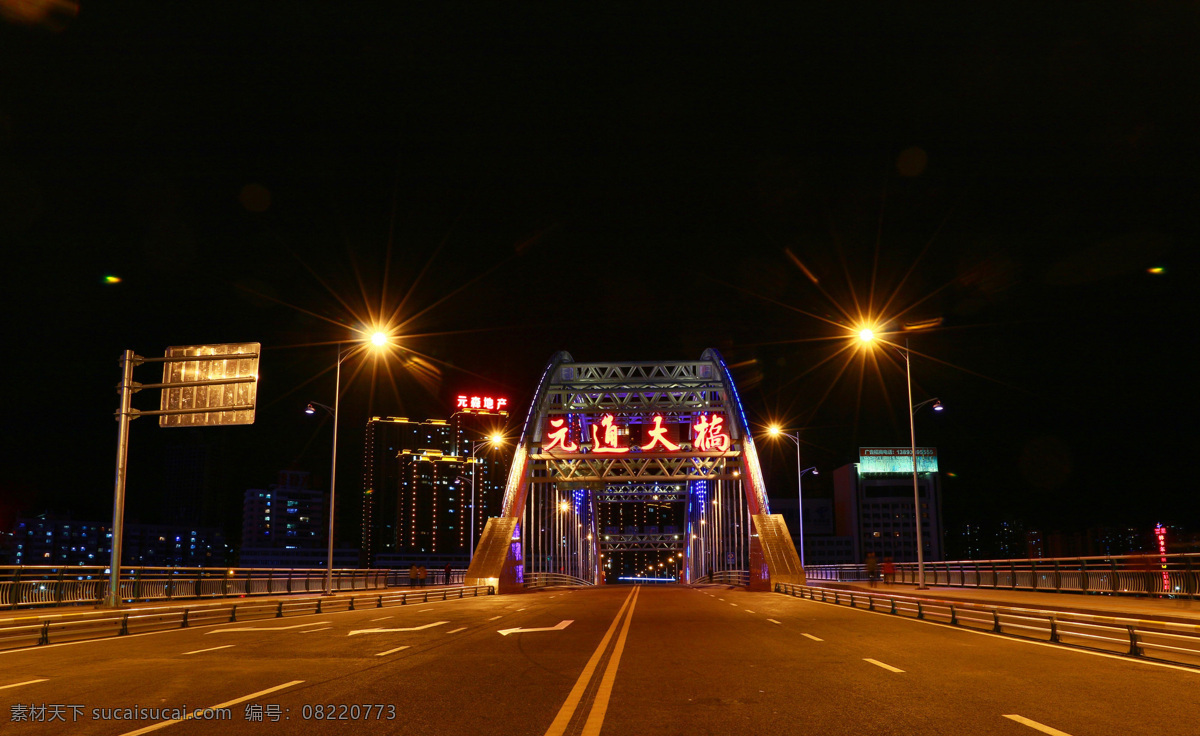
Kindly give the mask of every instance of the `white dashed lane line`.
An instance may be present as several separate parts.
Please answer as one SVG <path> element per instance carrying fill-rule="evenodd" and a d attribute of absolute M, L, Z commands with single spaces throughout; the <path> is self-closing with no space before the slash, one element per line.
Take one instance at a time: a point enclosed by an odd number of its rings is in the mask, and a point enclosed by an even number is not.
<path fill-rule="evenodd" d="M 183 656 L 201 653 L 234 647 L 236 645 L 225 645 L 204 649 L 191 651 L 183 653 L 181 656 Z"/>
<path fill-rule="evenodd" d="M 463 631 L 467 629 L 467 627 L 463 627 L 445 632 L 447 634 L 452 634 L 457 633 Z"/>
<path fill-rule="evenodd" d="M 766 620 L 775 624 L 781 624 L 781 622 L 777 620 L 769 618 Z"/>
<path fill-rule="evenodd" d="M 382 652 L 376 654 L 375 656 L 384 656 L 409 648 L 409 644 L 392 649 Z"/>
<path fill-rule="evenodd" d="M 311 633 L 328 630 L 333 627 L 323 627 L 325 628 L 319 628 L 302 631 L 299 633 Z"/>
<path fill-rule="evenodd" d="M 802 636 L 806 637 L 814 641 L 821 642 L 825 640 L 807 633 L 802 633 Z"/>
<path fill-rule="evenodd" d="M 902 673 L 905 671 L 903 670 L 873 659 L 869 658 L 864 658 L 864 661 L 868 662 L 877 666 L 896 673 Z"/>
<path fill-rule="evenodd" d="M 502 617 L 501 615 L 497 615 L 488 619 L 488 621 L 493 621 L 498 619 Z"/>
<path fill-rule="evenodd" d="M 746 612 L 752 614 L 756 613 L 755 612 L 751 610 L 747 609 L 742 609 Z"/>
<path fill-rule="evenodd" d="M 1070 734 L 1024 717 L 1019 715 L 1011 714 L 1005 714 L 1004 717 L 1032 728 L 1052 736 L 1070 736 Z"/>
<path fill-rule="evenodd" d="M 37 679 L 26 681 L 5 685 L 0 686 L 0 690 L 18 687 L 25 685 L 34 684 L 47 681 L 44 677 L 43 679 Z"/>
<path fill-rule="evenodd" d="M 385 616 L 379 618 L 371 619 L 370 622 L 374 622 L 389 619 L 393 617 L 391 616 Z"/>

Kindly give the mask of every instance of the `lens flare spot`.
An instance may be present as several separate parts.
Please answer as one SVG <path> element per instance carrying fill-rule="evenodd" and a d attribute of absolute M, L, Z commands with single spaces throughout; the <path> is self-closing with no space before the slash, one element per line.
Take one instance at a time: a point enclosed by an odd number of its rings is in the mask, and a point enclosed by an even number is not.
<path fill-rule="evenodd" d="M 250 212 L 260 213 L 265 211 L 270 207 L 271 201 L 271 193 L 263 184 L 251 183 L 243 186 L 238 197 L 239 201 L 246 210 Z"/>
<path fill-rule="evenodd" d="M 105 283 L 114 284 L 119 283 L 123 280 L 119 277 L 114 275 L 106 275 L 104 278 Z"/>
<path fill-rule="evenodd" d="M 1156 275 L 1160 275 L 1165 273 L 1165 269 L 1162 267 L 1152 267 L 1147 269 L 1148 273 Z"/>
<path fill-rule="evenodd" d="M 928 162 L 928 158 L 926 152 L 920 147 L 914 146 L 904 150 L 898 155 L 896 163 L 898 172 L 901 176 L 908 177 L 916 177 L 921 175 L 926 169 Z"/>

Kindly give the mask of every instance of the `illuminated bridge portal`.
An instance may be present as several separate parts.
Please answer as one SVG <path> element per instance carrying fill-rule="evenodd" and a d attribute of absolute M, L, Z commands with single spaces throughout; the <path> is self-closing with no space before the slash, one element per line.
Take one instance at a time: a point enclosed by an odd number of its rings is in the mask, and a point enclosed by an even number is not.
<path fill-rule="evenodd" d="M 502 592 L 520 589 L 527 580 L 550 573 L 593 584 L 627 582 L 632 578 L 677 579 L 688 583 L 728 570 L 750 570 L 751 588 L 769 588 L 772 582 L 803 582 L 804 574 L 782 516 L 770 514 L 758 458 L 734 384 L 719 352 L 709 349 L 696 361 L 599 363 L 578 363 L 566 352 L 557 353 L 549 363 L 530 407 L 509 475 L 500 517 L 489 519 L 468 572 L 468 581 L 497 585 Z"/>

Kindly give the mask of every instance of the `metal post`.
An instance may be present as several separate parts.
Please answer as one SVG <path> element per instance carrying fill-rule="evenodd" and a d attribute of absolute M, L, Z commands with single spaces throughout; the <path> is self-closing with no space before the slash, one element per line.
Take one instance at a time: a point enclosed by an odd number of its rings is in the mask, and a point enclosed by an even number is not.
<path fill-rule="evenodd" d="M 793 438 L 796 445 L 796 454 L 798 478 L 797 477 L 798 491 L 798 526 L 800 545 L 800 557 L 802 570 L 805 564 L 804 550 L 803 515 L 802 492 L 802 477 L 804 473 L 801 466 L 799 434 L 798 430 Z"/>
<path fill-rule="evenodd" d="M 332 578 L 334 543 L 335 504 L 337 444 L 338 416 L 340 397 L 340 367 L 343 357 L 341 344 L 337 343 L 338 352 L 335 375 L 335 396 L 333 416 L 333 434 L 329 505 L 328 513 L 329 521 L 327 563 L 324 595 L 332 595 Z"/>
<path fill-rule="evenodd" d="M 476 502 L 476 481 L 477 469 L 476 454 L 478 447 L 477 443 L 473 443 L 471 456 L 472 462 L 471 485 L 471 504 L 470 531 L 468 555 L 468 568 L 473 560 L 474 548 L 474 529 L 476 522 L 475 510 Z"/>
<path fill-rule="evenodd" d="M 115 484 L 110 565 L 109 590 L 105 602 L 106 607 L 115 608 L 120 605 L 121 597 L 119 593 L 126 477 L 129 433 L 129 424 L 131 420 L 131 404 L 133 389 L 132 371 L 136 361 L 136 356 L 133 350 L 125 350 L 121 358 L 123 371 L 120 389 L 121 399 Z"/>
<path fill-rule="evenodd" d="M 915 426 L 912 396 L 910 354 L 908 343 L 906 339 L 905 351 L 908 403 L 910 411 L 910 426 L 911 454 L 914 501 L 914 521 L 918 558 L 918 590 L 928 589 L 925 583 L 923 546 L 917 472 L 917 463 L 915 449 Z"/>

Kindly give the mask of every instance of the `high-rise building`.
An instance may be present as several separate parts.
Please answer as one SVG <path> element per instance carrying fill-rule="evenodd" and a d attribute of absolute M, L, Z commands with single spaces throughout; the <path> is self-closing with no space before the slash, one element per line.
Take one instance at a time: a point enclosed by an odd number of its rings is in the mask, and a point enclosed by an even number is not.
<path fill-rule="evenodd" d="M 13 532 L 13 562 L 19 565 L 83 566 L 108 565 L 111 560 L 112 541 L 111 522 L 36 517 L 18 519 Z M 189 567 L 224 566 L 227 560 L 226 547 L 221 533 L 217 529 L 194 526 L 131 523 L 124 526 L 121 564 L 158 567 Z"/>
<path fill-rule="evenodd" d="M 319 550 L 323 553 L 314 557 L 325 560 L 327 548 L 327 493 L 310 488 L 311 478 L 310 473 L 297 471 L 280 471 L 277 482 L 264 489 L 249 489 L 244 492 L 241 558 L 243 566 L 269 565 L 264 561 L 273 556 L 264 553 L 269 550 Z"/>
<path fill-rule="evenodd" d="M 837 535 L 854 537 L 855 541 L 855 562 L 863 562 L 872 551 L 879 561 L 889 557 L 898 562 L 918 560 L 917 553 L 911 448 L 860 447 L 860 462 L 842 466 L 834 471 L 834 498 Z M 920 510 L 919 516 L 925 561 L 942 560 L 943 540 L 940 488 L 936 449 L 917 447 L 917 481 Z"/>
<path fill-rule="evenodd" d="M 366 426 L 362 514 L 363 565 L 400 564 L 430 555 L 465 560 L 469 557 L 471 539 L 477 541 L 489 515 L 498 513 L 505 476 L 504 448 L 493 448 L 484 442 L 495 432 L 503 434 L 507 411 L 468 408 L 452 415 L 450 419 L 413 420 L 403 417 L 371 417 Z M 474 535 L 471 531 L 472 479 L 474 483 Z"/>

